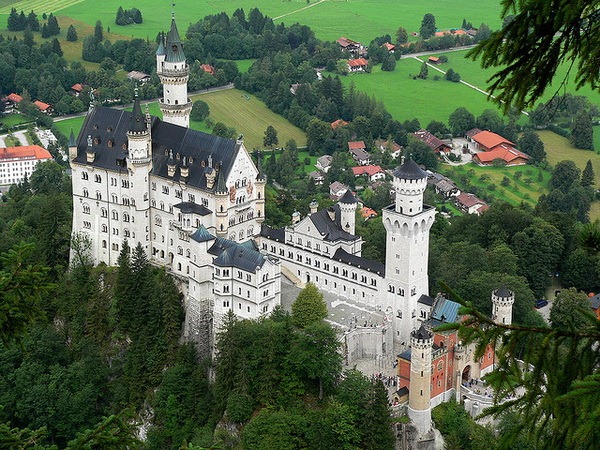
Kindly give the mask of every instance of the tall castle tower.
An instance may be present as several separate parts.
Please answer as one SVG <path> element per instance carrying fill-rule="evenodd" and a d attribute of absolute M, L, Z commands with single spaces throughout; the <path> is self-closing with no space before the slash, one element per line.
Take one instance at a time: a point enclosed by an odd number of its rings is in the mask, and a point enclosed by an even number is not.
<path fill-rule="evenodd" d="M 386 254 L 385 277 L 387 285 L 386 308 L 393 307 L 394 317 L 395 340 L 408 345 L 412 331 L 418 328 L 419 319 L 426 320 L 419 317 L 417 311 L 417 302 L 421 295 L 428 294 L 428 264 L 429 232 L 434 220 L 436 212 L 434 207 L 423 204 L 423 194 L 427 185 L 427 174 L 411 159 L 395 170 L 393 183 L 396 193 L 396 203 L 383 210 L 383 221 L 386 231 Z"/>
<path fill-rule="evenodd" d="M 502 325 L 511 325 L 512 321 L 512 310 L 515 299 L 514 293 L 505 287 L 502 287 L 492 292 L 492 301 L 493 305 L 492 318 L 495 323 Z"/>
<path fill-rule="evenodd" d="M 417 429 L 420 438 L 431 429 L 431 418 L 430 395 L 432 355 L 433 334 L 422 325 L 421 327 L 411 333 L 411 346 L 410 379 L 409 398 L 408 415 Z"/>
<path fill-rule="evenodd" d="M 157 69 L 157 73 L 163 86 L 163 97 L 159 102 L 164 121 L 185 127 L 189 127 L 189 118 L 191 111 L 192 103 L 188 97 L 187 84 L 189 77 L 189 66 L 187 65 L 182 43 L 177 28 L 173 11 L 170 31 L 166 34 L 166 39 L 162 36 L 156 53 Z"/>
<path fill-rule="evenodd" d="M 357 205 L 358 202 L 350 190 L 348 189 L 343 196 L 339 199 L 339 204 L 341 215 L 340 222 L 343 230 L 353 235 L 355 234 L 355 221 Z"/>

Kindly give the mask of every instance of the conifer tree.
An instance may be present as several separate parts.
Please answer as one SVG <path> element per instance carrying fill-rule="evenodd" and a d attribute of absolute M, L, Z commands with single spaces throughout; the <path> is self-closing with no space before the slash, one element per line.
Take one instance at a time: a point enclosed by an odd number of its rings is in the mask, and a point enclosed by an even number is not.
<path fill-rule="evenodd" d="M 591 115 L 586 111 L 581 111 L 575 118 L 573 123 L 570 141 L 577 148 L 590 150 L 594 150 L 593 135 L 593 125 Z"/>
<path fill-rule="evenodd" d="M 581 185 L 584 186 L 590 186 L 594 184 L 595 184 L 595 175 L 591 160 L 588 160 L 582 174 L 581 181 Z"/>
<path fill-rule="evenodd" d="M 72 25 L 70 25 L 67 31 L 66 39 L 70 42 L 74 42 L 78 40 L 78 37 L 77 32 L 74 26 Z"/>
<path fill-rule="evenodd" d="M 53 38 L 52 43 L 52 52 L 56 54 L 61 57 L 63 56 L 63 52 L 59 41 L 57 38 Z"/>
<path fill-rule="evenodd" d="M 7 22 L 7 27 L 9 31 L 19 31 L 19 15 L 16 9 L 13 7 L 10 12 Z"/>
<path fill-rule="evenodd" d="M 51 13 L 48 17 L 47 25 L 48 27 L 48 35 L 50 36 L 59 35 L 60 33 L 60 28 L 57 20 L 55 16 Z"/>
<path fill-rule="evenodd" d="M 98 20 L 95 25 L 94 32 L 94 36 L 97 42 L 101 42 L 103 39 L 103 29 L 102 24 L 100 20 Z"/>
<path fill-rule="evenodd" d="M 31 31 L 35 32 L 40 31 L 40 26 L 39 21 L 37 17 L 37 13 L 36 15 L 32 9 L 27 18 L 27 25 Z"/>

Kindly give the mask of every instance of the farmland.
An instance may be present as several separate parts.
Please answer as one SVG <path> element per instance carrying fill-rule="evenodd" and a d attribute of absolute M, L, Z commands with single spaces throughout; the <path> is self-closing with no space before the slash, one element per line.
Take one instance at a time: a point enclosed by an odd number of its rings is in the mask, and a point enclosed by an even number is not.
<path fill-rule="evenodd" d="M 401 25 L 410 31 L 418 31 L 423 14 L 434 13 L 439 28 L 455 28 L 460 26 L 464 17 L 476 26 L 483 22 L 496 29 L 500 24 L 500 2 L 492 0 L 477 2 L 459 0 L 450 3 L 433 0 L 424 0 L 417 2 L 386 0 L 310 0 L 310 4 L 305 0 L 212 0 L 204 3 L 191 0 L 179 0 L 176 6 L 181 31 L 185 30 L 188 24 L 196 21 L 208 14 L 223 12 L 231 13 L 241 7 L 247 12 L 255 6 L 277 22 L 292 23 L 297 22 L 309 25 L 321 40 L 334 40 L 344 34 L 355 40 L 369 41 L 374 37 L 388 33 L 392 36 Z M 12 1 L 0 0 L 0 23 L 5 24 L 5 19 L 12 6 L 27 11 L 34 10 L 39 14 L 52 12 L 56 15 L 68 16 L 93 26 L 97 20 L 101 20 L 105 27 L 110 26 L 112 31 L 127 36 L 153 39 L 159 31 L 163 31 L 169 26 L 164 20 L 170 15 L 171 3 L 152 0 L 137 0 L 134 5 L 142 11 L 144 23 L 139 25 L 117 26 L 114 22 L 116 12 L 119 6 L 129 6 L 118 0 L 106 0 L 100 3 L 89 0 L 30 0 Z M 463 11 L 469 11 L 467 18 Z"/>

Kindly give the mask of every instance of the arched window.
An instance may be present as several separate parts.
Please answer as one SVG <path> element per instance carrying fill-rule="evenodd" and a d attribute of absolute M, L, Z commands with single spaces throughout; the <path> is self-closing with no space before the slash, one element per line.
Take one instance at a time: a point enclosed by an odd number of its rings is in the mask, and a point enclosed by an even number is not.
<path fill-rule="evenodd" d="M 89 193 L 87 189 L 85 187 L 83 190 L 83 196 L 85 197 L 89 197 Z"/>
<path fill-rule="evenodd" d="M 86 214 L 90 214 L 90 208 L 88 204 L 83 204 L 83 213 Z"/>

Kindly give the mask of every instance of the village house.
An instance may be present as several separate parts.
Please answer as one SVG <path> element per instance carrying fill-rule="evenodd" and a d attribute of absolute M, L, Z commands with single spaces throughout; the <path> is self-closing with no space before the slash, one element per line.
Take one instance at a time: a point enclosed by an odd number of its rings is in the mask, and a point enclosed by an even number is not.
<path fill-rule="evenodd" d="M 311 171 L 308 175 L 310 179 L 312 179 L 315 185 L 323 185 L 325 179 L 325 175 L 320 171 L 316 170 L 315 171 Z"/>
<path fill-rule="evenodd" d="M 341 127 L 347 126 L 348 124 L 349 123 L 341 119 L 338 119 L 336 120 L 330 124 L 333 131 Z"/>
<path fill-rule="evenodd" d="M 413 137 L 429 146 L 435 153 L 442 153 L 447 154 L 452 150 L 452 146 L 438 138 L 434 135 L 425 129 L 422 129 L 418 131 L 410 134 Z"/>
<path fill-rule="evenodd" d="M 490 209 L 486 202 L 480 199 L 472 193 L 466 193 L 464 192 L 455 197 L 456 206 L 462 211 L 468 214 L 473 214 L 480 215 L 488 209 Z"/>
<path fill-rule="evenodd" d="M 393 159 L 397 159 L 401 154 L 403 147 L 392 140 L 375 140 L 375 146 L 383 152 L 389 150 Z"/>
<path fill-rule="evenodd" d="M 333 181 L 335 182 L 331 183 L 329 188 L 330 196 L 332 199 L 337 200 L 341 198 L 349 189 L 349 187 L 338 181 Z"/>
<path fill-rule="evenodd" d="M 208 64 L 202 64 L 200 67 L 203 71 L 213 76 L 217 75 L 216 74 L 215 68 L 212 65 Z"/>
<path fill-rule="evenodd" d="M 503 137 L 495 133 L 486 130 L 482 131 L 478 129 L 471 129 L 466 134 L 467 138 L 470 142 L 474 143 L 477 149 L 482 151 L 473 156 L 473 161 L 478 164 L 483 165 L 491 165 L 496 160 L 500 160 L 509 165 L 520 165 L 525 164 L 529 161 L 529 156 L 522 152 L 514 148 L 514 143 Z"/>
<path fill-rule="evenodd" d="M 370 208 L 363 206 L 359 211 L 364 221 L 366 221 L 369 219 L 377 217 L 378 215 L 376 211 Z"/>
<path fill-rule="evenodd" d="M 368 61 L 364 58 L 356 58 L 358 59 L 353 59 L 348 61 L 348 68 L 349 72 L 355 73 L 358 72 L 365 72 L 368 67 Z"/>
<path fill-rule="evenodd" d="M 71 89 L 71 93 L 76 97 L 79 97 L 84 88 L 84 85 L 80 83 L 75 83 L 77 84 L 72 85 L 70 89 Z"/>
<path fill-rule="evenodd" d="M 357 164 L 362 165 L 370 165 L 370 154 L 366 150 L 366 144 L 362 141 L 352 141 L 348 143 L 348 147 L 352 157 L 356 162 Z"/>
<path fill-rule="evenodd" d="M 428 179 L 427 181 L 428 185 L 434 187 L 436 193 L 442 195 L 447 199 L 458 196 L 461 192 L 452 180 L 440 174 L 435 172 L 427 171 L 428 175 Z"/>
<path fill-rule="evenodd" d="M 150 81 L 150 75 L 147 74 L 143 72 L 137 71 L 132 71 L 127 74 L 127 78 L 133 81 L 139 82 L 139 83 L 143 84 L 149 81 Z"/>
<path fill-rule="evenodd" d="M 428 59 L 428 63 L 438 65 L 436 64 L 441 64 L 441 61 L 439 57 L 433 56 L 429 56 Z"/>
<path fill-rule="evenodd" d="M 15 93 L 10 93 L 5 99 L 5 113 L 8 114 L 15 112 L 18 108 L 19 103 L 23 100 L 22 96 L 19 95 Z"/>
<path fill-rule="evenodd" d="M 388 52 L 393 54 L 395 51 L 395 45 L 392 44 L 388 42 L 385 42 L 381 47 L 385 48 Z"/>
<path fill-rule="evenodd" d="M 341 37 L 335 41 L 339 44 L 342 50 L 350 52 L 353 56 L 357 57 L 362 55 L 366 53 L 365 47 L 362 43 L 349 39 L 345 37 Z"/>
<path fill-rule="evenodd" d="M 369 165 L 365 166 L 361 166 L 353 167 L 351 169 L 355 177 L 359 177 L 365 175 L 366 175 L 369 182 L 374 182 L 378 180 L 382 180 L 385 179 L 385 173 L 382 168 L 378 165 Z"/>
<path fill-rule="evenodd" d="M 327 173 L 330 168 L 333 157 L 330 155 L 323 155 L 317 159 L 317 162 L 315 166 L 318 170 L 322 172 Z"/>
<path fill-rule="evenodd" d="M 53 109 L 51 105 L 41 101 L 37 100 L 33 102 L 38 108 L 42 113 L 44 113 L 49 114 L 53 112 Z"/>

